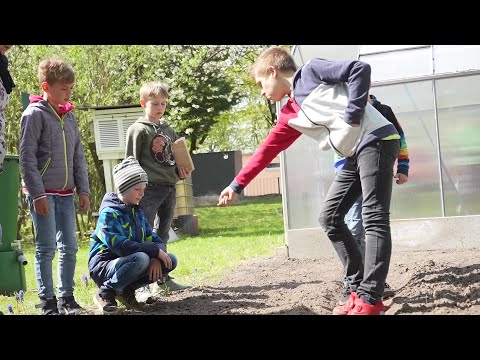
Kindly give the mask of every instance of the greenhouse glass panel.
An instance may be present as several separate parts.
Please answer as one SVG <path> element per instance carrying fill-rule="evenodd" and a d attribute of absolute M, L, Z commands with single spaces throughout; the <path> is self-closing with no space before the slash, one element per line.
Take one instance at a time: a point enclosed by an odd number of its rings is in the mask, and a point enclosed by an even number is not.
<path fill-rule="evenodd" d="M 375 95 L 379 101 L 391 107 L 404 131 L 408 148 L 410 161 L 409 181 L 402 185 L 393 184 L 393 192 L 391 204 L 391 219 L 399 219 L 433 217 L 441 216 L 441 201 L 440 184 L 437 148 L 437 140 L 433 107 L 432 81 L 417 82 L 377 87 L 371 88 L 371 94 Z"/>
<path fill-rule="evenodd" d="M 436 85 L 441 150 L 443 183 L 445 195 L 445 216 L 480 215 L 480 209 L 480 90 L 480 76 L 469 76 L 437 80 Z"/>
<path fill-rule="evenodd" d="M 361 45 L 359 49 L 360 56 L 361 55 L 362 55 L 380 52 L 385 52 L 390 51 L 401 50 L 426 46 L 427 45 Z"/>
<path fill-rule="evenodd" d="M 333 160 L 334 156 L 332 151 L 322 151 L 319 147 L 318 142 L 304 135 L 302 135 L 294 144 L 284 152 L 284 178 L 287 191 L 284 195 L 288 204 L 287 217 L 287 222 L 288 229 L 314 228 L 319 227 L 318 218 L 320 213 L 320 209 L 334 176 Z"/>
<path fill-rule="evenodd" d="M 430 47 L 422 48 L 406 50 L 402 50 L 393 52 L 368 55 L 360 55 L 360 60 L 364 61 L 371 65 L 372 71 L 372 75 L 371 76 L 372 82 L 390 80 L 410 78 L 432 74 L 433 70 L 432 65 L 432 52 Z"/>
<path fill-rule="evenodd" d="M 435 73 L 437 74 L 473 70 L 480 70 L 480 45 L 434 45 L 435 67 Z"/>

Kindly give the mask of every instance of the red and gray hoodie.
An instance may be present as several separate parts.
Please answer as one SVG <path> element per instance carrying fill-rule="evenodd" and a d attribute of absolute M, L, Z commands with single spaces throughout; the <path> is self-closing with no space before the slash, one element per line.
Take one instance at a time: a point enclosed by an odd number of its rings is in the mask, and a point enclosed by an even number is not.
<path fill-rule="evenodd" d="M 24 193 L 29 193 L 35 200 L 48 194 L 70 195 L 76 187 L 77 194 L 90 194 L 86 161 L 76 119 L 72 112 L 74 106 L 70 103 L 60 106 L 59 114 L 42 96 L 30 95 L 30 105 L 24 110 L 21 120 L 20 149 L 20 165 L 24 187 Z"/>
<path fill-rule="evenodd" d="M 341 156 L 350 157 L 360 152 L 368 143 L 397 133 L 395 127 L 378 112 L 367 100 L 370 84 L 371 65 L 360 61 L 331 61 L 317 58 L 309 61 L 294 74 L 292 96 L 282 108 L 275 126 L 246 165 L 229 185 L 235 192 L 239 193 L 282 151 L 288 148 L 300 135 L 304 134 L 319 142 L 319 147 L 323 150 L 333 149 Z M 355 127 L 351 125 L 360 125 Z"/>

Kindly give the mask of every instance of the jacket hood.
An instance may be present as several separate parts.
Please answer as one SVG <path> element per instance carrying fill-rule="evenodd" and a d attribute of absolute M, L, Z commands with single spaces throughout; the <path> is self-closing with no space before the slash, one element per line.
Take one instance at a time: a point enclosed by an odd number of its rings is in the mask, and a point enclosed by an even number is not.
<path fill-rule="evenodd" d="M 165 128 L 169 126 L 168 122 L 163 119 L 160 119 L 159 125 L 155 124 L 144 117 L 139 117 L 137 121 L 139 123 L 140 123 L 152 126 L 152 127 L 157 126 L 158 126 L 161 128 Z"/>
<path fill-rule="evenodd" d="M 62 115 L 71 111 L 72 111 L 75 107 L 72 103 L 68 102 L 64 105 L 59 105 L 59 110 L 57 114 Z M 43 95 L 36 95 L 30 94 L 29 97 L 30 104 L 40 102 L 40 103 L 44 102 L 46 106 L 49 102 L 43 99 Z"/>
<path fill-rule="evenodd" d="M 110 192 L 105 194 L 102 201 L 99 211 L 100 213 L 104 208 L 108 208 L 106 207 L 117 209 L 121 211 L 122 213 L 131 214 L 131 209 L 134 208 L 137 212 L 139 208 L 139 206 L 138 205 L 132 206 L 126 204 L 119 199 L 118 194 L 113 192 Z"/>

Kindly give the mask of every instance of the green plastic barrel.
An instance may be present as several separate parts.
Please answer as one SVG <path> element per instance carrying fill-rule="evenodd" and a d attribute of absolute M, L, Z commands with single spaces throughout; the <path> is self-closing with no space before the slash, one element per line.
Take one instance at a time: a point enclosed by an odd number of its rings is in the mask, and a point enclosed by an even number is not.
<path fill-rule="evenodd" d="M 2 237 L 0 241 L 0 252 L 15 250 L 11 247 L 11 243 L 17 240 L 17 224 L 19 197 L 19 157 L 16 155 L 6 155 L 3 166 L 4 166 L 4 170 L 0 177 L 0 197 L 1 201 L 0 210 L 0 223 L 2 227 Z"/>
<path fill-rule="evenodd" d="M 4 170 L 0 177 L 0 198 L 2 202 L 0 205 L 0 223 L 2 227 L 2 235 L 0 245 L 0 294 L 5 295 L 11 295 L 22 290 L 26 291 L 25 266 L 25 260 L 19 262 L 19 253 L 16 248 L 12 248 L 11 244 L 17 240 L 17 222 L 19 197 L 19 157 L 15 155 L 6 155 L 3 166 Z"/>
<path fill-rule="evenodd" d="M 21 290 L 27 291 L 25 273 L 25 266 L 18 261 L 18 251 L 5 251 L 0 253 L 0 295 L 12 296 L 13 294 L 17 293 Z"/>

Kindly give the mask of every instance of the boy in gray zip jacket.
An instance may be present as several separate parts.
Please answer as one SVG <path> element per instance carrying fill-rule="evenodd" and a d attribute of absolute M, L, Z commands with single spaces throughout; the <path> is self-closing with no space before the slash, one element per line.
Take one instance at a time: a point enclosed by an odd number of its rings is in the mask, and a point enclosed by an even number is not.
<path fill-rule="evenodd" d="M 89 207 L 89 186 L 86 162 L 76 119 L 72 112 L 74 106 L 69 102 L 75 78 L 73 69 L 64 61 L 56 59 L 50 59 L 40 62 L 38 76 L 44 95 L 30 97 L 30 103 L 23 113 L 21 120 L 20 153 L 20 165 L 23 181 L 23 190 L 28 202 L 36 233 L 36 248 L 34 266 L 38 288 L 38 293 L 41 303 L 37 306 L 45 314 L 78 314 L 82 309 L 74 299 L 73 292 L 77 250 L 74 193 L 75 188 L 79 198 L 79 211 L 86 211 Z M 53 287 L 52 263 L 57 247 L 59 252 L 58 261 L 58 279 L 57 284 L 58 304 Z"/>
<path fill-rule="evenodd" d="M 237 194 L 282 151 L 288 148 L 300 135 L 304 134 L 318 141 L 322 150 L 332 149 L 347 159 L 342 171 L 334 180 L 327 194 L 319 219 L 321 227 L 325 230 L 346 270 L 346 278 L 351 292 L 350 297 L 345 303 L 334 308 L 333 313 L 340 315 L 382 315 L 386 309 L 381 300 L 388 271 L 391 253 L 391 240 L 389 218 L 394 163 L 399 153 L 400 137 L 394 126 L 379 113 L 367 100 L 370 82 L 370 65 L 360 61 L 331 61 L 323 59 L 312 59 L 297 71 L 293 58 L 286 50 L 280 47 L 272 47 L 262 53 L 252 67 L 251 75 L 261 90 L 262 95 L 273 101 L 280 101 L 285 96 L 289 96 L 287 103 L 282 107 L 276 124 L 254 155 L 230 184 L 220 193 L 218 206 L 225 206 L 235 201 Z M 345 215 L 360 195 L 364 195 L 363 216 L 365 231 L 366 251 L 364 264 L 359 248 L 344 220 Z"/>

